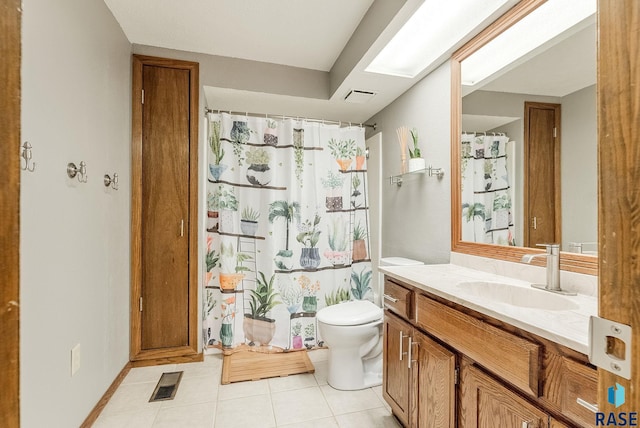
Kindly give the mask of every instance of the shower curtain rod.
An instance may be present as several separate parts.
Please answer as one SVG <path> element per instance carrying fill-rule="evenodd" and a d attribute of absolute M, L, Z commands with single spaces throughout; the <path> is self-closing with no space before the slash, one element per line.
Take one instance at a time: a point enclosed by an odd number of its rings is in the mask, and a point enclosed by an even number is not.
<path fill-rule="evenodd" d="M 478 135 L 485 135 L 502 136 L 506 136 L 506 134 L 501 132 L 496 133 L 494 132 L 474 132 L 462 131 L 462 134 L 470 135 L 472 134 L 477 136 Z"/>
<path fill-rule="evenodd" d="M 258 117 L 275 118 L 303 120 L 314 122 L 323 123 L 329 123 L 341 125 L 344 124 L 354 125 L 358 125 L 362 127 L 369 127 L 376 131 L 377 123 L 372 124 L 344 121 L 339 121 L 319 119 L 310 118 L 298 116 L 294 116 L 269 114 L 265 114 L 246 112 L 241 112 L 224 110 L 210 109 L 205 106 L 205 114 L 212 113 L 224 113 Z"/>

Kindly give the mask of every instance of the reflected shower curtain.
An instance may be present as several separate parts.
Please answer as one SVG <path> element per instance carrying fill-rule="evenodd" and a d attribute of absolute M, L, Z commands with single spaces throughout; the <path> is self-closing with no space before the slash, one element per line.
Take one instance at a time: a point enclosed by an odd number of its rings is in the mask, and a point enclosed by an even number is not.
<path fill-rule="evenodd" d="M 504 245 L 516 245 L 513 233 L 512 206 L 510 187 L 507 164 L 507 152 L 506 148 L 509 138 L 503 135 L 490 136 L 488 135 L 462 134 L 461 160 L 462 188 L 462 240 L 466 241 Z"/>
<path fill-rule="evenodd" d="M 293 350 L 323 346 L 317 327 L 316 312 L 323 307 L 354 299 L 374 300 L 371 285 L 372 273 L 369 252 L 369 222 L 363 128 L 321 124 L 309 121 L 283 120 L 209 113 L 207 123 L 208 163 L 206 243 L 206 270 L 203 294 L 203 331 L 205 348 L 231 348 L 240 346 L 256 350 Z"/>

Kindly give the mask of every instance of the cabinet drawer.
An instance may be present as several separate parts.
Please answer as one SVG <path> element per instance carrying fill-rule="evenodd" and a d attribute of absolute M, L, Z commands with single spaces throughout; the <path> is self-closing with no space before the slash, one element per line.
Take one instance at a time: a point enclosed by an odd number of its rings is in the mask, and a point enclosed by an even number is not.
<path fill-rule="evenodd" d="M 383 303 L 385 308 L 389 309 L 404 318 L 410 320 L 414 319 L 413 310 L 413 291 L 385 278 L 384 285 Z"/>
<path fill-rule="evenodd" d="M 580 426 L 590 427 L 595 426 L 595 421 L 594 412 L 596 409 L 589 410 L 586 406 L 590 405 L 597 406 L 597 371 L 587 366 L 566 358 L 562 358 L 563 369 L 561 369 L 559 387 L 560 393 L 556 398 L 557 403 L 560 407 L 563 414 L 574 421 L 579 422 Z M 579 400 L 584 404 L 579 404 Z"/>
<path fill-rule="evenodd" d="M 417 295 L 417 325 L 475 361 L 482 366 L 529 394 L 539 397 L 540 346 L 530 341 L 502 330 L 466 314 L 434 301 L 426 296 Z"/>

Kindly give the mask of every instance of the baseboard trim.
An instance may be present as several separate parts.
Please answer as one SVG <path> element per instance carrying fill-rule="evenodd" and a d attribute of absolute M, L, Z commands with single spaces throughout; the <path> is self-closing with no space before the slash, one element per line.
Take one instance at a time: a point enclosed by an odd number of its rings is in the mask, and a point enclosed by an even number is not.
<path fill-rule="evenodd" d="M 204 353 L 198 353 L 197 354 L 181 356 L 173 356 L 152 358 L 146 359 L 142 359 L 130 362 L 131 367 L 142 367 L 159 365 L 174 364 L 197 362 L 201 362 L 204 361 Z"/>
<path fill-rule="evenodd" d="M 81 425 L 80 424 L 80 428 L 89 428 L 93 425 L 100 415 L 117 389 L 120 385 L 132 367 L 132 363 L 128 362 L 116 377 L 112 383 Z"/>

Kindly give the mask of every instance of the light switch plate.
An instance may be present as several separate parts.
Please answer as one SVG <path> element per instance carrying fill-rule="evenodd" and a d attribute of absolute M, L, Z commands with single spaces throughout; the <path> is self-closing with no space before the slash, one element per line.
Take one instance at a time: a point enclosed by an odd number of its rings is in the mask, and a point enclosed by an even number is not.
<path fill-rule="evenodd" d="M 71 350 L 71 376 L 75 375 L 75 373 L 79 370 L 80 366 L 80 358 L 81 356 L 80 351 L 81 349 L 80 344 L 76 344 Z"/>

